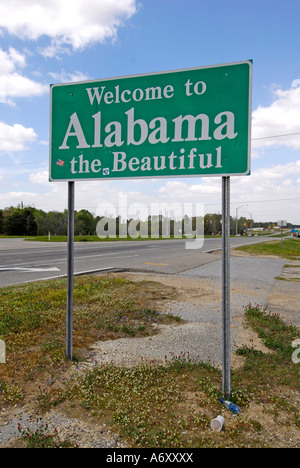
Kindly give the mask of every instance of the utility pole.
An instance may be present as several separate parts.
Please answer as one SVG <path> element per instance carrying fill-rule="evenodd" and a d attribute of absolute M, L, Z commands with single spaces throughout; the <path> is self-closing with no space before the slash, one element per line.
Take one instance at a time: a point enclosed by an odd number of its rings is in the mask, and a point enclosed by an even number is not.
<path fill-rule="evenodd" d="M 250 206 L 248 205 L 243 205 L 241 206 L 236 208 L 236 236 L 238 233 L 238 211 L 240 208 Z"/>

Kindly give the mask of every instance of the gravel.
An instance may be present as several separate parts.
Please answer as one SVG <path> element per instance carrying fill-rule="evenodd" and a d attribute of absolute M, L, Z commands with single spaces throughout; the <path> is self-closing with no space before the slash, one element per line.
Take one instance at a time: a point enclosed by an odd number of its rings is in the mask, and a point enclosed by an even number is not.
<path fill-rule="evenodd" d="M 13 418 L 0 425 L 0 448 L 9 446 L 9 444 L 20 438 L 20 434 L 18 430 L 18 423 L 22 430 L 33 432 L 43 427 L 47 434 L 53 434 L 55 429 L 57 429 L 61 441 L 68 440 L 75 446 L 76 442 L 82 448 L 115 448 L 122 447 L 122 442 L 119 436 L 112 433 L 106 425 L 91 424 L 85 423 L 81 420 L 61 414 L 54 410 L 50 411 L 40 420 L 33 416 L 31 411 L 27 412 L 22 409 L 17 409 Z M 5 411 L 2 410 L 1 418 L 5 416 Z M 45 424 L 49 426 L 45 430 Z"/>
<path fill-rule="evenodd" d="M 188 284 L 193 281 L 193 290 L 198 285 L 198 298 L 194 296 L 190 299 L 185 296 L 183 301 L 164 304 L 165 310 L 174 315 L 182 318 L 187 323 L 176 325 L 166 325 L 158 326 L 158 334 L 154 336 L 145 338 L 126 338 L 113 341 L 99 342 L 93 346 L 93 362 L 111 362 L 115 364 L 130 365 L 135 365 L 144 359 L 149 360 L 160 361 L 182 353 L 188 353 L 191 358 L 219 365 L 222 363 L 222 307 L 221 298 L 222 288 L 221 259 L 216 255 L 216 261 L 181 274 L 172 276 L 171 284 Z M 245 257 L 233 257 L 231 261 L 231 288 L 232 346 L 233 352 L 241 343 L 243 308 L 250 303 L 254 304 L 265 305 L 268 296 L 276 282 L 275 277 L 281 275 L 285 261 L 281 259 L 273 259 Z M 151 280 L 165 282 L 163 277 L 151 276 Z M 139 274 L 133 275 L 139 280 Z M 143 274 L 142 279 L 148 279 Z"/>

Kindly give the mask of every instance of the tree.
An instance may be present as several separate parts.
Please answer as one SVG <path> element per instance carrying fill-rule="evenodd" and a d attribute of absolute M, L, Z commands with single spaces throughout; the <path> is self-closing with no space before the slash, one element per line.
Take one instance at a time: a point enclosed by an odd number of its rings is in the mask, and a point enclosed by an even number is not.
<path fill-rule="evenodd" d="M 77 212 L 75 212 L 75 232 L 78 234 L 87 235 L 91 235 L 95 233 L 96 228 L 96 224 L 94 216 L 88 210 L 82 209 L 81 211 Z"/>
<path fill-rule="evenodd" d="M 24 220 L 25 228 L 25 234 L 31 236 L 36 236 L 37 234 L 37 225 L 35 219 L 35 208 L 31 207 L 25 207 L 22 211 L 22 216 Z"/>
<path fill-rule="evenodd" d="M 47 213 L 41 210 L 35 210 L 35 219 L 37 226 L 37 235 L 47 235 L 49 231 L 54 235 L 67 235 L 67 209 L 63 213 L 55 211 L 51 211 Z"/>
<path fill-rule="evenodd" d="M 222 232 L 222 215 L 218 214 L 207 214 L 205 215 L 204 224 L 204 234 L 207 235 L 216 235 Z"/>
<path fill-rule="evenodd" d="M 3 232 L 4 226 L 4 221 L 3 210 L 0 210 L 0 234 L 1 234 L 5 233 Z"/>
<path fill-rule="evenodd" d="M 29 236 L 37 234 L 37 225 L 35 221 L 35 208 L 31 207 L 20 208 L 10 207 L 5 209 L 2 213 L 2 233 L 9 235 Z"/>

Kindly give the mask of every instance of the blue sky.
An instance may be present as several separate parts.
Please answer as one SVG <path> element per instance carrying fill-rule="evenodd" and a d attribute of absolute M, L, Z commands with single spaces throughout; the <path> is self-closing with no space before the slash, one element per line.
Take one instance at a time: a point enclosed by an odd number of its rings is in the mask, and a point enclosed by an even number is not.
<path fill-rule="evenodd" d="M 205 66 L 253 59 L 253 120 L 252 175 L 248 177 L 232 177 L 232 215 L 235 216 L 237 206 L 245 205 L 238 214 L 249 217 L 249 212 L 256 221 L 285 219 L 300 225 L 300 85 L 300 56 L 299 51 L 300 5 L 298 0 L 174 0 L 15 0 L 8 1 L 0 0 L 0 208 L 18 204 L 33 205 L 44 210 L 64 210 L 67 205 L 67 183 L 48 183 L 49 121 L 49 84 L 54 83 L 99 79 L 103 78 Z M 103 201 L 118 203 L 119 192 L 127 195 L 129 204 L 138 200 L 148 206 L 153 202 L 176 203 L 205 203 L 205 212 L 221 212 L 221 182 L 220 178 L 189 179 L 89 182 L 76 183 L 76 209 L 86 208 L 95 213 Z"/>

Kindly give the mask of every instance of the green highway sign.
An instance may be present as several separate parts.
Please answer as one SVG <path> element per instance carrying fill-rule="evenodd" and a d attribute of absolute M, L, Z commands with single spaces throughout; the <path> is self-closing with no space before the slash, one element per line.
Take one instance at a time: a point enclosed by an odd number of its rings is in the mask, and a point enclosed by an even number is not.
<path fill-rule="evenodd" d="M 50 145 L 50 181 L 71 181 L 93 179 L 119 179 L 142 178 L 250 175 L 250 144 L 252 85 L 252 61 L 245 61 L 236 63 L 166 72 L 76 83 L 51 85 Z"/>

